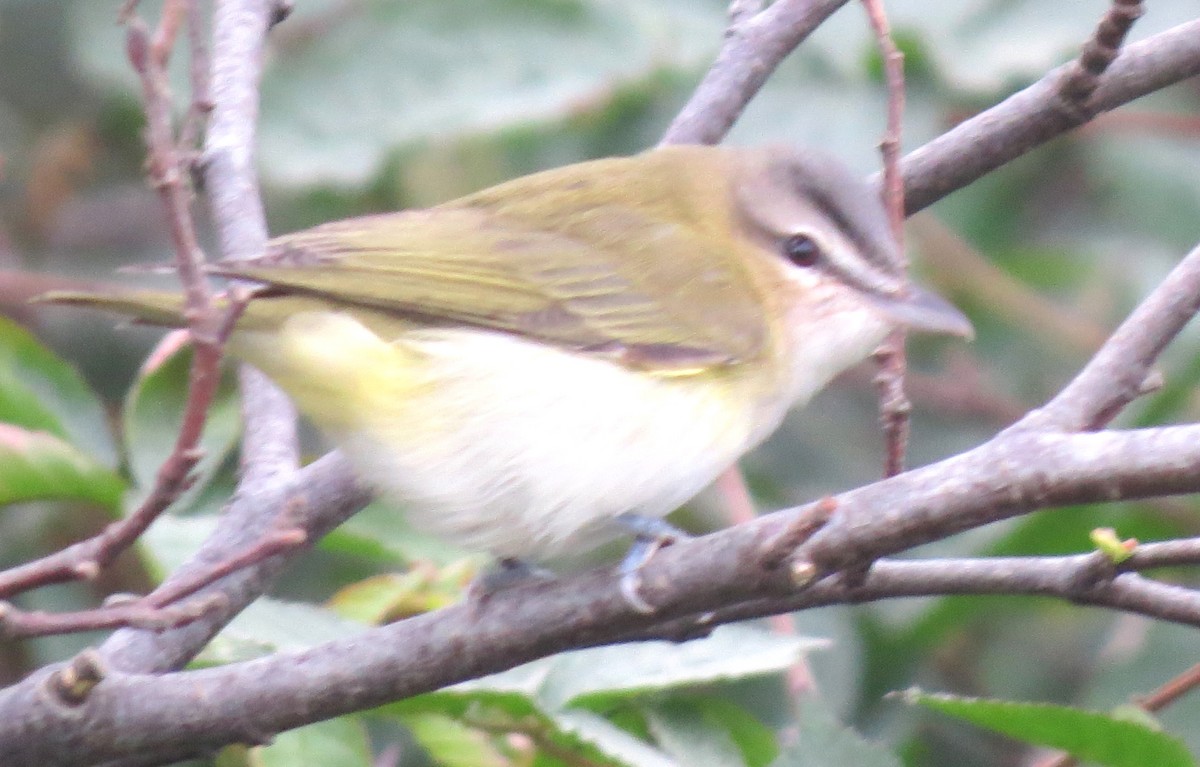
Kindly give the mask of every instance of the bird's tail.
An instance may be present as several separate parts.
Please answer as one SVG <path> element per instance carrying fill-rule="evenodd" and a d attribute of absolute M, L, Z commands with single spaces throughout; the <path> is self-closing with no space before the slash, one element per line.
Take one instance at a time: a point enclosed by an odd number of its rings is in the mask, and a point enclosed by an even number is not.
<path fill-rule="evenodd" d="M 168 291 L 130 290 L 114 292 L 52 291 L 33 298 L 33 302 L 83 307 L 105 311 L 129 317 L 140 323 L 168 327 L 181 327 L 187 324 L 184 314 L 184 299 L 181 294 Z"/>

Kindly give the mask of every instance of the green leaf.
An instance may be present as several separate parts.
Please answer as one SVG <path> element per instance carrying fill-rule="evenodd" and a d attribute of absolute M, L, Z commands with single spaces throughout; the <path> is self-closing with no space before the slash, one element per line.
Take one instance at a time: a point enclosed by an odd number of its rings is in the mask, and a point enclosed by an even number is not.
<path fill-rule="evenodd" d="M 67 442 L 54 435 L 0 423 L 0 505 L 36 500 L 65 499 L 93 502 L 114 510 L 118 507 L 126 486 L 123 480 L 113 472 Z"/>
<path fill-rule="evenodd" d="M 839 722 L 830 709 L 818 701 L 807 700 L 800 704 L 799 733 L 795 743 L 786 749 L 774 763 L 772 767 L 901 767 L 899 759 L 881 747 L 868 741 L 851 729 Z"/>
<path fill-rule="evenodd" d="M 962 697 L 911 690 L 903 694 L 903 700 L 967 721 L 984 728 L 1033 744 L 1065 751 L 1077 758 L 1113 767 L 1195 767 L 1195 762 L 1179 739 L 1141 723 L 1098 712 L 1055 705 Z"/>
<path fill-rule="evenodd" d="M 507 767 L 511 762 L 498 750 L 490 735 L 446 715 L 427 712 L 415 712 L 402 717 L 402 721 L 410 730 L 413 736 L 437 763 L 446 767 Z"/>
<path fill-rule="evenodd" d="M 531 693 L 536 687 L 536 683 L 531 680 L 523 684 L 514 685 L 511 689 L 484 689 L 467 682 L 393 703 L 376 710 L 383 713 L 396 713 L 404 715 L 414 712 L 435 712 L 457 717 L 465 717 L 469 712 L 482 707 L 496 715 L 502 715 L 515 720 L 531 717 L 549 721 L 536 705 Z M 535 670 L 530 677 L 538 678 L 542 675 Z M 525 664 L 524 669 L 534 664 Z"/>
<path fill-rule="evenodd" d="M 34 431 L 46 432 L 71 443 L 103 465 L 115 469 L 116 455 L 103 406 L 75 369 L 41 344 L 26 330 L 10 320 L 0 316 L 0 423 L 8 423 Z"/>
<path fill-rule="evenodd" d="M 1094 528 L 1090 534 L 1090 538 L 1097 550 L 1102 552 L 1115 564 L 1120 564 L 1132 556 L 1137 545 L 1136 539 L 1121 539 L 1112 527 Z"/>
<path fill-rule="evenodd" d="M 482 710 L 490 718 L 489 731 L 504 731 L 506 720 L 513 731 L 536 732 L 538 740 L 553 743 L 558 750 L 574 753 L 582 749 L 620 764 L 642 766 L 673 764 L 676 760 L 592 710 L 577 707 L 581 705 L 597 708 L 625 704 L 632 697 L 781 672 L 797 660 L 806 649 L 819 644 L 819 640 L 779 636 L 753 626 L 724 626 L 706 638 L 685 643 L 649 642 L 574 651 L 526 664 L 509 671 L 466 682 L 379 709 L 405 717 L 417 713 L 436 713 L 471 722 L 482 721 Z M 702 717 L 708 742 L 703 751 L 713 758 L 724 752 L 733 755 L 735 762 L 757 766 L 766 764 L 775 752 L 772 733 L 739 708 L 734 712 L 713 701 L 693 701 L 685 704 Z M 658 734 L 683 749 L 683 711 L 667 707 L 658 712 Z"/>
<path fill-rule="evenodd" d="M 216 527 L 217 519 L 214 515 L 179 517 L 172 515 L 161 515 L 139 539 L 139 549 L 143 562 L 152 575 L 160 580 L 186 562 L 200 547 Z"/>
<path fill-rule="evenodd" d="M 364 625 L 344 619 L 326 608 L 303 603 L 290 602 L 264 597 L 255 601 L 237 616 L 205 649 L 200 658 L 201 663 L 212 665 L 247 660 L 282 651 L 299 651 L 322 643 L 357 635 L 365 629 Z"/>
<path fill-rule="evenodd" d="M 144 494 L 153 486 L 158 468 L 173 449 L 180 427 L 188 390 L 188 380 L 192 356 L 191 346 L 183 346 L 164 357 L 157 353 L 141 372 L 127 395 L 123 416 L 130 470 L 137 486 Z M 183 509 L 195 502 L 236 444 L 240 433 L 240 418 L 235 379 L 227 365 L 210 406 L 199 446 L 203 456 L 193 471 L 196 481 L 175 505 L 175 509 Z"/>
<path fill-rule="evenodd" d="M 733 767 L 746 764 L 741 751 L 724 728 L 705 717 L 701 707 L 684 700 L 671 700 L 646 708 L 645 715 L 651 733 L 660 746 L 679 763 L 695 767 Z"/>
<path fill-rule="evenodd" d="M 440 141 L 533 121 L 559 120 L 608 104 L 614 86 L 642 80 L 668 68 L 696 69 L 707 63 L 722 38 L 724 3 L 671 0 L 649 3 L 638 0 L 430 0 L 341 4 L 328 1 L 301 4 L 292 18 L 274 32 L 275 49 L 263 79 L 259 160 L 267 183 L 286 186 L 357 185 L 378 174 L 390 154 L 432 139 Z M 87 3 L 73 17 L 74 42 L 86 74 L 129 90 L 136 84 L 118 55 L 123 48 L 105 3 Z"/>
<path fill-rule="evenodd" d="M 363 579 L 340 589 L 329 601 L 329 607 L 344 617 L 367 624 L 376 625 L 435 610 L 460 601 L 469 584 L 478 571 L 473 560 L 464 560 L 441 569 L 428 565 L 418 565 L 403 573 L 385 573 Z"/>
<path fill-rule="evenodd" d="M 472 733 L 485 732 L 493 735 L 518 734 L 532 741 L 539 760 L 555 753 L 568 764 L 625 765 L 640 763 L 616 758 L 599 743 L 619 743 L 616 749 L 625 752 L 658 754 L 656 750 L 627 734 L 609 736 L 612 724 L 602 728 L 605 732 L 597 733 L 585 723 L 579 724 L 568 715 L 565 720 L 538 710 L 529 696 L 516 692 L 501 692 L 485 690 L 466 690 L 463 684 L 415 697 L 374 709 L 373 716 L 394 717 L 405 723 L 417 722 L 417 727 L 426 726 L 425 730 L 414 729 L 414 735 L 435 755 L 453 746 L 444 742 L 451 725 L 440 726 L 440 719 L 455 721 Z M 574 731 L 577 726 L 584 729 L 583 735 Z M 480 747 L 476 744 L 463 746 L 468 749 Z"/>
<path fill-rule="evenodd" d="M 1124 636 L 1135 636 L 1137 640 L 1110 647 L 1089 677 L 1087 690 L 1079 703 L 1094 709 L 1114 711 L 1114 715 L 1124 716 L 1131 693 L 1135 691 L 1147 691 L 1183 672 L 1193 660 L 1196 636 L 1194 627 L 1124 616 L 1118 625 Z M 1200 696 L 1188 695 L 1180 698 L 1154 716 L 1167 731 L 1178 733 L 1193 754 L 1200 752 L 1200 729 L 1195 726 L 1200 720 Z M 1113 625 L 1106 629 L 1112 633 Z"/>
<path fill-rule="evenodd" d="M 250 759 L 251 763 L 263 767 L 357 767 L 369 767 L 373 764 L 367 731 L 360 717 L 343 716 L 281 733 L 275 736 L 270 745 L 253 749 Z"/>
<path fill-rule="evenodd" d="M 372 556 L 394 562 L 430 561 L 439 564 L 447 564 L 460 560 L 471 553 L 447 543 L 444 539 L 412 528 L 403 510 L 386 501 L 378 500 L 357 513 L 323 539 L 320 545 L 327 550 L 352 554 L 356 556 Z"/>
<path fill-rule="evenodd" d="M 603 717 L 592 712 L 578 709 L 568 709 L 556 713 L 553 717 L 556 724 L 565 732 L 593 746 L 618 763 L 630 767 L 678 767 L 677 762 L 666 754 L 642 741 L 613 724 Z"/>
<path fill-rule="evenodd" d="M 719 626 L 710 636 L 681 644 L 668 642 L 645 642 L 587 649 L 562 654 L 550 659 L 550 668 L 537 696 L 551 710 L 571 704 L 600 708 L 631 695 L 662 692 L 696 685 L 743 679 L 785 671 L 811 649 L 825 645 L 824 640 L 776 634 L 751 625 Z"/>
<path fill-rule="evenodd" d="M 750 767 L 765 767 L 774 761 L 779 753 L 779 745 L 774 731 L 741 706 L 725 698 L 710 694 L 687 694 L 686 705 L 695 709 L 696 715 L 711 727 L 722 729 L 737 747 L 744 762 Z"/>

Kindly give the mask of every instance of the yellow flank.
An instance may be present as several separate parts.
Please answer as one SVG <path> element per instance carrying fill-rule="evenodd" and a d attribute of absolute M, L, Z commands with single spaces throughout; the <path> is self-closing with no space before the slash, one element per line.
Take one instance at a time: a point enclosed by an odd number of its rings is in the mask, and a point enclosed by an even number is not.
<path fill-rule="evenodd" d="M 596 543 L 616 531 L 610 520 L 625 511 L 663 516 L 695 494 L 745 451 L 759 421 L 779 421 L 783 402 L 762 413 L 739 377 L 665 378 L 492 331 L 462 328 L 414 328 L 393 341 L 380 338 L 352 317 L 333 313 L 307 315 L 301 324 L 285 326 L 272 354 L 270 345 L 237 349 L 279 381 L 306 414 L 338 444 L 365 480 L 404 505 L 414 526 L 453 539 L 470 549 L 540 559 Z"/>
<path fill-rule="evenodd" d="M 347 314 L 331 311 L 307 311 L 289 317 L 276 332 L 237 331 L 231 340 L 231 351 L 259 368 L 283 388 L 296 402 L 297 406 L 319 426 L 332 430 L 352 429 L 378 412 L 382 403 L 391 408 L 412 397 L 419 362 L 418 355 L 403 347 L 386 341 Z"/>
<path fill-rule="evenodd" d="M 608 537 L 612 518 L 629 510 L 661 517 L 688 499 L 744 452 L 764 421 L 776 425 L 787 403 L 774 401 L 764 409 L 753 392 L 757 383 L 735 375 L 663 377 L 487 330 L 414 328 L 383 338 L 353 315 L 335 311 L 306 311 L 290 316 L 275 332 L 237 331 L 229 350 L 263 370 L 293 397 L 299 408 L 340 446 L 365 480 L 405 506 L 415 526 L 502 556 L 552 556 Z"/>

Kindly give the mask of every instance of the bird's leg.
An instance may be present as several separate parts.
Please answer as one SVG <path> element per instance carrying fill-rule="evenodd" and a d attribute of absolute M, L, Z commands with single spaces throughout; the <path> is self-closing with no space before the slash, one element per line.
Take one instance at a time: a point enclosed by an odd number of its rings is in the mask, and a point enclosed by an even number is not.
<path fill-rule="evenodd" d="M 495 593 L 531 580 L 552 580 L 556 576 L 550 571 L 514 557 L 501 557 L 475 577 L 468 589 L 468 599 L 480 604 Z"/>
<path fill-rule="evenodd" d="M 676 541 L 689 538 L 689 534 L 659 518 L 642 516 L 632 513 L 625 513 L 616 517 L 616 522 L 635 535 L 634 541 L 620 565 L 621 580 L 620 586 L 623 597 L 637 611 L 651 615 L 656 609 L 640 595 L 641 581 L 641 570 L 657 550 Z"/>

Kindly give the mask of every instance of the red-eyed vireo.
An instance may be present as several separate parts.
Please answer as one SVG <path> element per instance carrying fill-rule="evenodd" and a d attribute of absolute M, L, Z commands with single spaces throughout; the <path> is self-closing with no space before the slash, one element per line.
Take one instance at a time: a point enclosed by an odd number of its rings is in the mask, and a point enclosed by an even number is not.
<path fill-rule="evenodd" d="M 216 264 L 212 272 L 262 285 L 236 325 L 228 350 L 272 377 L 342 450 L 367 482 L 402 503 L 414 525 L 497 557 L 536 560 L 592 546 L 624 513 L 659 519 L 684 503 L 775 430 L 789 408 L 805 402 L 839 372 L 866 358 L 893 327 L 969 336 L 968 320 L 940 298 L 912 286 L 894 270 L 896 243 L 876 191 L 827 157 L 778 147 L 751 149 L 683 146 L 654 149 L 634 157 L 596 160 L 526 176 L 432 208 L 335 222 L 274 239 L 260 259 Z M 133 292 L 118 294 L 53 293 L 47 300 L 110 309 L 153 324 L 182 325 L 180 297 L 167 293 Z"/>

